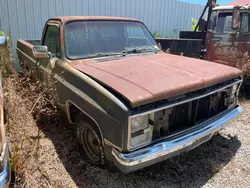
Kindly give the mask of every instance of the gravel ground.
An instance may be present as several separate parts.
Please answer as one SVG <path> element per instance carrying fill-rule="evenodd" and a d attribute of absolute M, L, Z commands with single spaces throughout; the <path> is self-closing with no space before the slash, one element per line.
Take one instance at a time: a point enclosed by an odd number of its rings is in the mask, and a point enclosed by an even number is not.
<path fill-rule="evenodd" d="M 250 187 L 250 128 L 249 124 L 250 120 L 250 101 L 242 101 L 241 104 L 245 111 L 238 121 L 222 131 L 208 142 L 189 152 L 173 158 L 164 162 L 130 174 L 114 173 L 110 173 L 105 170 L 87 164 L 81 157 L 76 146 L 76 142 L 72 125 L 66 122 L 65 115 L 61 115 L 51 110 L 51 106 L 46 105 L 37 113 L 31 113 L 30 111 L 37 100 L 30 92 L 23 93 L 23 86 L 30 90 L 36 90 L 37 86 L 25 85 L 23 79 L 21 84 L 14 79 L 9 79 L 4 83 L 5 102 L 7 117 L 7 129 L 15 165 L 17 166 L 16 179 L 15 187 L 111 187 L 175 187 Z"/>

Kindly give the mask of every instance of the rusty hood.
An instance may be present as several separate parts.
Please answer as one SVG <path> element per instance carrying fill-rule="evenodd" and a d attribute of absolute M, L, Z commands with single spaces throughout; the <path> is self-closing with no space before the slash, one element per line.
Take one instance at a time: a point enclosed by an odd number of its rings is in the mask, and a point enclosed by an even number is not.
<path fill-rule="evenodd" d="M 166 99 L 197 90 L 231 79 L 237 76 L 241 75 L 241 71 L 235 68 L 207 61 L 162 53 L 159 54 L 141 55 L 110 60 L 99 59 L 83 61 L 72 61 L 70 64 L 75 68 L 97 80 L 97 81 L 110 88 L 124 97 L 129 102 L 132 107 L 138 106 L 164 99 Z"/>

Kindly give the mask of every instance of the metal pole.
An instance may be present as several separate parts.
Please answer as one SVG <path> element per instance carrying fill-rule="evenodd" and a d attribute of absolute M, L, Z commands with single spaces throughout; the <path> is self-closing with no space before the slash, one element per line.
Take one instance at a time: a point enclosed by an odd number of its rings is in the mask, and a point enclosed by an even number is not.
<path fill-rule="evenodd" d="M 210 6 L 212 7 L 212 0 L 208 0 L 208 1 L 202 13 L 196 26 L 194 30 L 196 32 L 200 24 L 201 20 L 203 17 L 207 8 Z"/>

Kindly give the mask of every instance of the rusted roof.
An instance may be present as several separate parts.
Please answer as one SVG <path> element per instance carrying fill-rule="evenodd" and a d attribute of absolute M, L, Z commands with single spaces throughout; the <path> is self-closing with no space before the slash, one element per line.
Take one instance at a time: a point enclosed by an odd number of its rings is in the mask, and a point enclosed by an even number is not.
<path fill-rule="evenodd" d="M 234 2 L 227 4 L 230 5 L 242 5 L 240 6 L 245 5 L 250 5 L 250 0 L 237 0 L 239 1 L 234 1 Z"/>
<path fill-rule="evenodd" d="M 51 18 L 53 19 L 59 19 L 62 21 L 60 22 L 65 22 L 77 20 L 117 20 L 132 21 L 140 21 L 140 20 L 132 18 L 120 17 L 103 16 L 102 16 L 63 16 L 59 17 Z"/>

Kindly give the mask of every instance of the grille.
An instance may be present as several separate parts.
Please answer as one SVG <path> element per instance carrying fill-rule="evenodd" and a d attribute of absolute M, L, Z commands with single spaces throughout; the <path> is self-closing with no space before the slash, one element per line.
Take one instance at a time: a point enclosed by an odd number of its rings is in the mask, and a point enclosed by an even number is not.
<path fill-rule="evenodd" d="M 165 137 L 178 132 L 178 131 L 182 131 L 189 128 L 194 126 L 214 116 L 227 109 L 229 105 L 227 102 L 229 89 L 227 90 L 221 91 L 205 97 L 192 101 L 170 108 L 159 111 L 154 113 L 153 124 L 154 128 L 153 135 L 153 140 L 160 138 Z"/>

